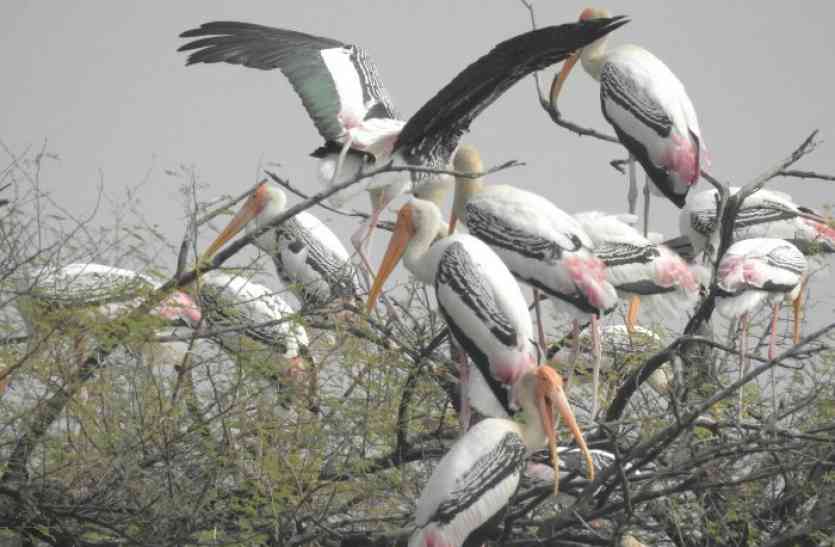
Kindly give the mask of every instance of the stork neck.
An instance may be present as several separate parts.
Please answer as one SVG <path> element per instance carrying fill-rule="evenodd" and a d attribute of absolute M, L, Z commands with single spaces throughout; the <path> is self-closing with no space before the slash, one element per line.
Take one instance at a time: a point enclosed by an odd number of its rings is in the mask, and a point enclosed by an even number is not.
<path fill-rule="evenodd" d="M 483 180 L 479 178 L 472 179 L 460 177 L 462 178 L 456 178 L 453 209 L 457 217 L 462 221 L 466 223 L 465 210 L 466 205 L 472 197 L 483 189 Z"/>
<path fill-rule="evenodd" d="M 606 56 L 607 48 L 608 35 L 600 38 L 583 48 L 581 55 L 581 61 L 584 68 L 588 74 L 592 76 L 595 80 L 599 81 L 600 79 L 602 68 Z"/>
<path fill-rule="evenodd" d="M 433 216 L 426 218 L 421 224 L 416 227 L 416 231 L 408 245 L 404 254 L 403 261 L 408 270 L 421 282 L 425 284 L 430 285 L 434 283 L 435 268 L 429 259 L 429 250 L 438 233 L 442 223 L 439 214 L 437 218 Z"/>
<path fill-rule="evenodd" d="M 428 181 L 421 184 L 414 189 L 414 194 L 417 198 L 432 202 L 440 208 L 447 194 L 450 182 L 446 177 L 441 177 L 436 180 Z"/>

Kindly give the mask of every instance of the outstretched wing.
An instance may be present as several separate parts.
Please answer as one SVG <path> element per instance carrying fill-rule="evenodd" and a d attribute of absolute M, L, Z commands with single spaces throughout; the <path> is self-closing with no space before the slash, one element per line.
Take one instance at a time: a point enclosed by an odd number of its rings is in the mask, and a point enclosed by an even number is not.
<path fill-rule="evenodd" d="M 497 45 L 488 53 L 467 67 L 411 117 L 402 130 L 397 147 L 403 150 L 407 159 L 411 157 L 429 158 L 439 165 L 446 163 L 454 151 L 461 135 L 468 130 L 473 119 L 518 81 L 533 72 L 565 59 L 573 52 L 616 29 L 627 22 L 623 16 L 606 19 L 598 19 L 542 28 L 516 36 Z"/>
<path fill-rule="evenodd" d="M 279 69 L 290 81 L 321 135 L 328 141 L 335 141 L 345 134 L 346 128 L 342 120 L 347 116 L 358 117 L 362 120 L 373 118 L 398 118 L 392 102 L 380 79 L 376 66 L 362 48 L 335 40 L 294 31 L 241 22 L 210 22 L 180 34 L 184 38 L 199 38 L 182 45 L 177 51 L 191 51 L 186 64 L 225 62 L 263 70 Z"/>

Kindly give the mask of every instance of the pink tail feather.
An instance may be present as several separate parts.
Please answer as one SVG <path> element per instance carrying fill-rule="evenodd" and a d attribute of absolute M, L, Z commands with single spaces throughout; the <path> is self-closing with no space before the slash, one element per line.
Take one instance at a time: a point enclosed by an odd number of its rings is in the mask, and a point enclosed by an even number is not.
<path fill-rule="evenodd" d="M 663 246 L 659 246 L 660 256 L 656 261 L 656 282 L 663 287 L 672 287 L 676 286 L 688 291 L 693 292 L 698 290 L 698 283 L 694 273 L 683 259 L 675 253 Z"/>
<path fill-rule="evenodd" d="M 599 258 L 592 256 L 583 257 L 575 255 L 566 258 L 564 262 L 575 285 L 597 310 L 605 310 L 614 306 L 617 302 L 617 295 L 612 285 L 608 282 L 605 264 Z"/>

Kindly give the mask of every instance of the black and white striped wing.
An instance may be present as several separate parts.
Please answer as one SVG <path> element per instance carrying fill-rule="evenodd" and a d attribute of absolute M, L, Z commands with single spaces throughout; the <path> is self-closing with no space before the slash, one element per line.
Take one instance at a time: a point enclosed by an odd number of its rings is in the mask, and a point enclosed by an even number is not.
<path fill-rule="evenodd" d="M 420 540 L 424 538 L 435 538 L 445 540 L 437 544 L 452 545 L 462 545 L 474 531 L 504 509 L 517 489 L 527 458 L 526 448 L 517 431 L 513 430 L 512 421 L 489 419 L 478 423 L 459 440 L 441 460 L 421 493 L 416 512 L 416 523 L 418 528 L 410 541 L 410 545 L 425 545 Z"/>
<path fill-rule="evenodd" d="M 328 141 L 335 141 L 346 133 L 342 118 L 347 115 L 358 116 L 363 120 L 373 118 L 397 118 L 397 113 L 387 92 L 382 83 L 376 66 L 362 48 L 335 40 L 294 31 L 241 22 L 210 22 L 180 34 L 184 38 L 198 38 L 180 47 L 177 51 L 191 51 L 186 64 L 225 62 L 263 70 L 279 69 L 290 81 L 321 135 Z"/>
<path fill-rule="evenodd" d="M 276 239 L 278 246 L 278 253 L 274 255 L 277 271 L 282 280 L 293 288 L 299 289 L 305 302 L 321 305 L 328 303 L 334 297 L 349 298 L 357 294 L 356 275 L 347 252 L 333 232 L 312 215 L 302 212 L 276 228 Z"/>
<path fill-rule="evenodd" d="M 51 306 L 96 306 L 113 303 L 126 302 L 138 297 L 147 295 L 158 286 L 158 282 L 144 274 L 111 266 L 92 263 L 73 263 L 55 270 L 44 270 L 33 275 L 31 296 L 36 300 Z"/>
<path fill-rule="evenodd" d="M 472 121 L 508 89 L 525 76 L 565 59 L 573 52 L 627 23 L 623 16 L 608 19 L 599 19 L 546 27 L 516 36 L 499 44 L 460 73 L 412 116 L 402 130 L 397 147 L 403 151 L 407 160 L 414 158 L 423 163 L 445 168 L 462 134 L 468 130 Z"/>
<path fill-rule="evenodd" d="M 641 245 L 619 242 L 603 242 L 596 245 L 594 251 L 595 256 L 603 261 L 607 268 L 607 279 L 616 289 L 638 294 L 654 294 L 672 289 L 660 287 L 655 280 L 655 267 L 654 262 L 661 256 L 658 247 L 651 244 Z"/>
<path fill-rule="evenodd" d="M 199 300 L 203 315 L 213 329 L 230 329 L 225 338 L 232 341 L 239 334 L 272 348 L 282 354 L 286 352 L 292 325 L 288 318 L 293 312 L 289 305 L 271 290 L 264 286 L 239 276 L 231 276 L 222 272 L 215 271 L 204 274 L 199 287 Z"/>

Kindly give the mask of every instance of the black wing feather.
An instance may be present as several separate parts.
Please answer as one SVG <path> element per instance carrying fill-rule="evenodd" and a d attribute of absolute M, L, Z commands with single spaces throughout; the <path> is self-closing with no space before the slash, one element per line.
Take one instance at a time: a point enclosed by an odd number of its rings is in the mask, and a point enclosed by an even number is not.
<path fill-rule="evenodd" d="M 445 164 L 453 152 L 461 135 L 468 130 L 471 121 L 520 79 L 536 71 L 563 60 L 573 52 L 629 22 L 623 16 L 606 19 L 598 19 L 542 28 L 516 36 L 497 45 L 488 53 L 467 67 L 411 117 L 401 132 L 397 147 L 405 151 L 406 158 L 429 158 L 439 165 Z"/>
<path fill-rule="evenodd" d="M 241 22 L 211 22 L 181 33 L 182 38 L 200 38 L 182 45 L 177 51 L 191 51 L 186 64 L 225 62 L 263 70 L 280 69 L 292 84 L 321 135 L 328 141 L 334 141 L 343 135 L 344 128 L 338 116 L 341 110 L 340 98 L 333 77 L 323 59 L 321 51 L 343 47 L 350 57 L 362 86 L 365 103 L 372 105 L 365 118 L 380 117 L 396 118 L 397 114 L 387 93 L 380 80 L 376 67 L 362 48 L 332 39 L 294 31 Z"/>

